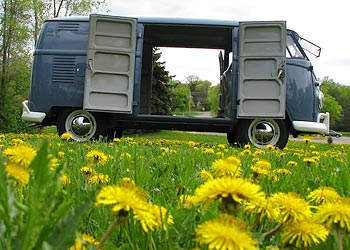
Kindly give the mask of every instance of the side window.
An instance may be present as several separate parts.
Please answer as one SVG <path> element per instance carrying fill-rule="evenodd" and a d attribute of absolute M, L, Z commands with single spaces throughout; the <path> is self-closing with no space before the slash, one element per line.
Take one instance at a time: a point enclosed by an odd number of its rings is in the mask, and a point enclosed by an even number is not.
<path fill-rule="evenodd" d="M 293 39 L 290 35 L 287 35 L 287 39 L 286 56 L 288 58 L 304 58 L 303 54 L 300 51 L 298 47 Z"/>

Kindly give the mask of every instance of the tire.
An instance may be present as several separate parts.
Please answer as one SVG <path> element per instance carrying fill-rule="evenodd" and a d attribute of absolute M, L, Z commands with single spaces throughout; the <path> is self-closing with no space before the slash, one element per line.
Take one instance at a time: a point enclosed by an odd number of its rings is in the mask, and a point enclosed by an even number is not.
<path fill-rule="evenodd" d="M 283 120 L 266 119 L 260 118 L 262 119 L 244 120 L 239 120 L 237 127 L 237 138 L 240 145 L 250 144 L 258 148 L 264 148 L 268 145 L 272 145 L 277 147 L 281 149 L 284 148 L 288 141 L 289 133 L 285 121 Z"/>
<path fill-rule="evenodd" d="M 238 130 L 231 130 L 227 132 L 227 139 L 228 143 L 232 146 L 237 146 L 238 144 L 237 131 Z"/>
<path fill-rule="evenodd" d="M 107 137 L 109 141 L 111 141 L 115 138 L 119 138 L 119 139 L 121 138 L 123 133 L 123 129 L 119 128 L 111 128 L 109 129 L 108 129 L 107 133 Z"/>
<path fill-rule="evenodd" d="M 58 134 L 61 136 L 63 133 L 68 132 L 70 133 L 74 141 L 83 142 L 88 141 L 93 139 L 97 139 L 101 136 L 107 136 L 107 130 L 103 124 L 103 120 L 94 114 L 84 110 L 76 109 L 63 109 L 58 115 L 57 126 Z"/>

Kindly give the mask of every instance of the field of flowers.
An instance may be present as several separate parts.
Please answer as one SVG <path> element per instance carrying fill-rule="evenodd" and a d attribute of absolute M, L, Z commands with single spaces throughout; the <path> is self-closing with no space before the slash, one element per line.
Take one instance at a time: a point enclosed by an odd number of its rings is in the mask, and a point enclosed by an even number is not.
<path fill-rule="evenodd" d="M 289 142 L 283 151 L 270 146 L 263 150 L 250 147 L 231 147 L 223 142 L 191 140 L 191 134 L 182 132 L 171 132 L 172 139 L 137 137 L 125 137 L 108 142 L 102 140 L 86 143 L 71 142 L 69 134 L 63 134 L 61 138 L 53 134 L 0 134 L 0 249 L 60 249 L 239 249 L 243 250 L 254 249 L 350 249 L 350 146 L 315 143 L 306 137 L 303 142 Z"/>

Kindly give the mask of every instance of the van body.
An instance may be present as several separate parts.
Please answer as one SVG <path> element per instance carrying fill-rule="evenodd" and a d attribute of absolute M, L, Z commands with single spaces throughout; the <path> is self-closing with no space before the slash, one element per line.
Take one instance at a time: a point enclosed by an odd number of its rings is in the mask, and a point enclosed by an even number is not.
<path fill-rule="evenodd" d="M 124 129 L 149 129 L 218 132 L 227 133 L 228 142 L 232 144 L 237 143 L 243 145 L 248 143 L 261 148 L 272 145 L 282 148 L 286 145 L 290 133 L 295 137 L 300 134 L 311 133 L 327 134 L 329 130 L 329 113 L 320 113 L 324 100 L 310 62 L 302 45 L 301 40 L 320 50 L 317 46 L 300 37 L 295 31 L 287 30 L 285 21 L 241 22 L 213 20 L 176 19 L 168 18 L 135 18 L 99 15 L 91 15 L 87 17 L 67 17 L 47 20 L 43 26 L 34 51 L 32 74 L 29 100 L 23 101 L 22 120 L 43 126 L 56 125 L 60 135 L 68 131 L 76 141 L 85 141 L 103 136 L 120 137 Z M 152 82 L 152 52 L 155 47 L 214 49 L 220 50 L 219 56 L 220 72 L 220 99 L 218 117 L 197 117 L 151 114 Z"/>

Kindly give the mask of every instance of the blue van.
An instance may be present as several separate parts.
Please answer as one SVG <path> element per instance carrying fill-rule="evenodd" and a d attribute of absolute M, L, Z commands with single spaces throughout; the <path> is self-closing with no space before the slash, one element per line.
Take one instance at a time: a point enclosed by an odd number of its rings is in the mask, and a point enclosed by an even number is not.
<path fill-rule="evenodd" d="M 248 143 L 260 148 L 272 145 L 282 148 L 286 145 L 290 133 L 295 136 L 307 133 L 318 133 L 327 134 L 329 130 L 329 113 L 320 113 L 324 99 L 306 51 L 313 52 L 319 57 L 320 47 L 302 38 L 295 31 L 287 30 L 285 21 L 239 22 L 232 21 L 165 18 L 137 18 L 101 15 L 91 15 L 87 17 L 65 17 L 47 20 L 43 26 L 35 48 L 29 100 L 23 101 L 22 120 L 43 126 L 56 125 L 59 135 L 69 131 L 75 141 L 85 141 L 103 136 L 111 138 L 121 136 L 124 129 L 151 129 L 216 132 L 227 133 L 228 142 L 232 144 L 237 143 L 243 145 Z M 220 50 L 219 56 L 220 72 L 220 103 L 217 117 L 197 117 L 151 114 L 152 82 L 152 50 L 156 47 L 214 49 Z"/>

